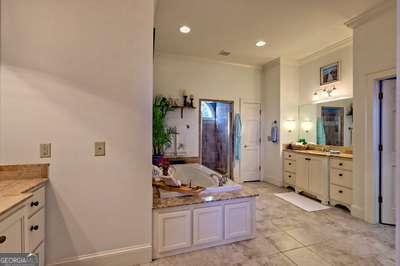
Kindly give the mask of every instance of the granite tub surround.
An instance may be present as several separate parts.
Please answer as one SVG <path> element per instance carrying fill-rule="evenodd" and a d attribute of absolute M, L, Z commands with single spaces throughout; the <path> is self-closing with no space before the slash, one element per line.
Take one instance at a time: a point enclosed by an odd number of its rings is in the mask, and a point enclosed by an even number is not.
<path fill-rule="evenodd" d="M 251 190 L 245 189 L 247 188 L 242 188 L 241 190 L 229 192 L 210 193 L 208 194 L 202 193 L 198 195 L 192 196 L 184 196 L 169 198 L 160 198 L 158 191 L 155 188 L 153 191 L 153 209 L 157 209 L 175 207 L 198 204 L 209 203 L 213 202 L 229 200 L 246 198 L 257 197 L 259 194 Z"/>
<path fill-rule="evenodd" d="M 352 216 L 347 212 L 337 208 L 332 208 L 321 211 L 309 213 L 275 196 L 274 193 L 288 192 L 288 190 L 265 183 L 246 183 L 242 186 L 260 195 L 256 199 L 256 237 L 253 239 L 159 259 L 145 265 L 173 266 L 224 265 L 372 265 L 395 265 L 395 250 L 394 246 L 395 228 L 389 226 L 369 224 Z"/>

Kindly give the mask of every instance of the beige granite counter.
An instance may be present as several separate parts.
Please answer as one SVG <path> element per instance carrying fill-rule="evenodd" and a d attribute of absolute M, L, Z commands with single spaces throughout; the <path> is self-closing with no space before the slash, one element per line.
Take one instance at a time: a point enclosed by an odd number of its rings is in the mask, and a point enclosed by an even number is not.
<path fill-rule="evenodd" d="M 14 165 L 0 166 L 0 215 L 3 214 L 32 196 L 31 191 L 45 184 L 48 180 L 47 172 L 48 164 L 35 164 L 33 165 Z"/>
<path fill-rule="evenodd" d="M 241 190 L 229 192 L 221 192 L 217 193 L 201 194 L 197 196 L 184 196 L 171 198 L 167 198 L 161 199 L 157 193 L 153 192 L 153 209 L 157 209 L 189 205 L 207 203 L 218 201 L 246 198 L 255 197 L 259 195 L 253 191 L 242 188 Z"/>
<path fill-rule="evenodd" d="M 297 153 L 302 154 L 314 155 L 321 156 L 333 157 L 338 158 L 351 159 L 353 158 L 353 154 L 344 153 L 336 154 L 330 154 L 332 153 L 316 150 L 298 150 L 288 149 L 284 149 L 284 151 Z"/>

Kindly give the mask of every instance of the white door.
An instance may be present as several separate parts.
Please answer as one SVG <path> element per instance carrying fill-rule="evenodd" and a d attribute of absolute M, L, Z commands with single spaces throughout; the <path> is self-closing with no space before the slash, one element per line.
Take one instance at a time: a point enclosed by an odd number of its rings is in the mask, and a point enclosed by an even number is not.
<path fill-rule="evenodd" d="M 241 158 L 240 167 L 241 177 L 241 181 L 257 181 L 261 179 L 261 165 L 260 161 L 261 141 L 260 125 L 261 119 L 261 106 L 259 103 L 243 102 L 241 104 L 242 132 L 241 145 Z"/>
<path fill-rule="evenodd" d="M 381 177 L 382 191 L 382 202 L 381 211 L 382 209 L 381 217 L 382 223 L 389 224 L 395 224 L 395 185 L 396 187 L 395 176 L 396 167 L 395 163 L 396 157 L 395 144 L 395 140 L 396 100 L 396 82 L 395 78 L 390 80 L 384 80 L 382 84 L 382 90 L 383 94 L 382 103 L 382 144 L 382 173 Z"/>

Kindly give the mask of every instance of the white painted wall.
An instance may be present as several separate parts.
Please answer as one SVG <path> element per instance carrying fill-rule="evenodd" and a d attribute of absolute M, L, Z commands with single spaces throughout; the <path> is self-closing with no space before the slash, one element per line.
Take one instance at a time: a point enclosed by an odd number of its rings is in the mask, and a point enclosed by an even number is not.
<path fill-rule="evenodd" d="M 57 0 L 38 0 L 34 1 L 16 0 L 3 0 L 1 10 L 1 163 L 5 164 L 50 162 L 50 182 L 47 197 L 47 237 L 46 251 L 48 263 L 54 263 L 64 259 L 109 250 L 128 247 L 128 253 L 134 256 L 130 264 L 148 259 L 151 254 L 151 208 L 152 200 L 151 177 L 151 140 L 152 56 L 153 1 L 143 0 Z M 39 160 L 39 143 L 52 142 L 52 158 L 48 160 Z M 93 157 L 94 141 L 107 141 L 106 157 Z"/>
<path fill-rule="evenodd" d="M 185 147 L 186 157 L 199 156 L 199 99 L 210 99 L 234 101 L 234 113 L 239 113 L 240 99 L 255 100 L 259 101 L 261 93 L 261 69 L 250 66 L 237 65 L 184 56 L 168 55 L 157 55 L 155 62 L 155 94 L 161 94 L 170 97 L 182 97 L 183 90 L 187 90 L 196 96 L 194 102 L 197 109 L 193 110 L 185 110 L 184 117 L 185 118 L 181 119 L 179 110 L 169 114 L 167 122 L 169 126 L 176 126 L 181 135 L 182 141 Z M 238 177 L 239 172 L 238 164 L 235 164 L 234 176 Z"/>
<path fill-rule="evenodd" d="M 387 8 L 378 12 L 366 15 L 357 23 L 354 25 L 354 126 L 353 145 L 354 149 L 353 170 L 353 184 L 354 190 L 352 212 L 355 215 L 369 221 L 373 221 L 372 217 L 376 216 L 376 210 L 371 207 L 376 206 L 377 202 L 375 198 L 377 187 L 376 169 L 373 168 L 376 163 L 376 149 L 373 136 L 374 129 L 373 125 L 374 113 L 374 97 L 377 97 L 373 92 L 374 86 L 373 81 L 395 72 L 396 65 L 396 10 L 393 5 L 389 4 Z"/>
<path fill-rule="evenodd" d="M 262 128 L 263 158 L 263 180 L 275 184 L 282 184 L 282 170 L 281 149 L 281 141 L 278 143 L 273 143 L 266 137 L 271 135 L 271 131 L 272 125 L 275 120 L 278 122 L 278 125 L 281 129 L 281 117 L 280 112 L 281 108 L 280 103 L 280 91 L 281 85 L 280 72 L 281 70 L 280 63 L 279 59 L 267 64 L 263 67 L 262 84 L 262 100 L 263 110 L 262 114 L 263 124 Z"/>
<path fill-rule="evenodd" d="M 298 127 L 290 133 L 285 126 L 286 121 L 291 120 L 298 121 L 299 92 L 300 79 L 298 62 L 284 58 L 281 58 L 281 91 L 280 95 L 281 113 L 281 122 L 283 126 L 281 128 L 281 143 L 285 144 L 298 141 Z"/>
<path fill-rule="evenodd" d="M 309 104 L 315 101 L 332 100 L 343 98 L 350 98 L 353 94 L 353 47 L 352 42 L 348 42 L 348 44 L 338 49 L 332 49 L 332 47 L 323 50 L 305 59 L 301 60 L 301 65 L 299 70 L 300 74 L 300 105 Z M 335 84 L 336 90 L 332 95 L 332 97 L 323 97 L 319 99 L 314 98 L 313 93 L 320 88 L 320 68 L 324 66 L 335 62 L 340 61 L 341 70 L 340 81 Z"/>
<path fill-rule="evenodd" d="M 289 133 L 285 126 L 286 120 L 298 120 L 299 77 L 298 65 L 297 62 L 283 58 L 279 58 L 263 66 L 262 101 L 264 110 L 263 115 L 263 155 L 264 166 L 263 175 L 263 180 L 276 185 L 282 185 L 283 180 L 282 171 L 282 144 L 286 144 L 297 140 L 297 129 Z M 278 123 L 279 129 L 279 143 L 275 144 L 268 140 L 268 136 L 270 136 L 272 124 L 275 119 Z"/>

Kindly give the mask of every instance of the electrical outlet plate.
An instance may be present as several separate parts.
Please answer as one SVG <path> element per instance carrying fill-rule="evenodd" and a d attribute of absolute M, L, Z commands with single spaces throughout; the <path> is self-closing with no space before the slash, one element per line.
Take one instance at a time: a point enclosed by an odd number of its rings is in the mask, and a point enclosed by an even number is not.
<path fill-rule="evenodd" d="M 95 156 L 105 156 L 105 147 L 106 143 L 104 142 L 95 142 Z"/>
<path fill-rule="evenodd" d="M 45 144 L 40 144 L 40 158 L 51 158 L 51 143 L 47 143 Z"/>

